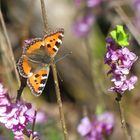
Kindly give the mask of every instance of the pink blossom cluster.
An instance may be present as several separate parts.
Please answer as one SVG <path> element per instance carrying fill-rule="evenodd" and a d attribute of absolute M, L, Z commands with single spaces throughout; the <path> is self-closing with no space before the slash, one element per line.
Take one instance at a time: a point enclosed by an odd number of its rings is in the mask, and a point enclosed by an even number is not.
<path fill-rule="evenodd" d="M 0 123 L 4 125 L 7 128 L 12 130 L 15 136 L 14 139 L 17 140 L 23 140 L 23 132 L 26 127 L 28 124 L 33 122 L 34 116 L 33 116 L 29 114 L 28 115 L 28 111 L 32 109 L 32 107 L 30 103 L 20 102 L 16 103 L 12 103 L 10 98 L 6 89 L 4 89 L 2 84 L 0 84 Z"/>
<path fill-rule="evenodd" d="M 126 90 L 130 90 L 134 88 L 134 84 L 136 83 L 137 79 L 137 77 L 133 75 L 134 76 L 129 77 L 129 74 L 132 67 L 134 63 L 137 59 L 138 57 L 132 52 L 127 48 L 125 47 L 118 46 L 112 38 L 108 38 L 106 39 L 107 45 L 107 50 L 104 61 L 106 62 L 104 63 L 109 65 L 111 69 L 109 70 L 108 74 L 112 74 L 111 79 L 112 83 L 113 81 L 114 86 L 110 88 L 110 91 L 114 91 L 118 93 L 123 94 Z"/>
<path fill-rule="evenodd" d="M 102 3 L 103 0 L 74 0 L 75 2 L 75 4 L 79 10 L 80 15 L 78 15 L 75 19 L 73 26 L 73 30 L 74 34 L 78 37 L 87 37 L 90 32 L 92 27 L 93 27 L 96 20 L 96 16 L 93 12 L 94 7 L 95 8 Z M 82 8 L 82 10 L 81 10 L 81 6 Z M 82 11 L 83 11 L 84 12 L 80 12 Z M 83 6 L 81 5 L 85 5 Z"/>
<path fill-rule="evenodd" d="M 85 117 L 81 120 L 80 124 L 79 124 L 77 129 L 81 136 L 85 138 L 85 140 L 105 140 L 105 137 L 109 137 L 112 134 L 114 126 L 114 117 L 112 113 L 108 112 L 105 112 L 99 115 L 94 116 L 91 120 L 87 117 Z"/>

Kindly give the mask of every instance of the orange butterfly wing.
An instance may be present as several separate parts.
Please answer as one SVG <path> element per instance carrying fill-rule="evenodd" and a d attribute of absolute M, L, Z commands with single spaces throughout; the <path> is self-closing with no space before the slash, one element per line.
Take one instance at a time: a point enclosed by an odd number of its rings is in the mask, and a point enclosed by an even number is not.
<path fill-rule="evenodd" d="M 49 67 L 45 68 L 47 69 L 42 69 L 36 72 L 30 77 L 28 78 L 27 83 L 33 95 L 37 96 L 41 95 L 42 92 L 45 87 L 48 77 L 49 73 Z"/>
<path fill-rule="evenodd" d="M 40 49 L 43 44 L 41 43 L 43 43 L 42 40 L 43 39 L 37 38 L 33 39 L 30 43 L 27 43 L 23 49 L 23 54 L 27 54 L 25 55 L 31 54 L 35 51 L 39 49 Z"/>
<path fill-rule="evenodd" d="M 54 57 L 58 51 L 60 46 L 62 43 L 62 39 L 64 35 L 64 30 L 62 29 L 57 29 L 56 31 L 52 32 L 51 33 L 46 35 L 44 38 L 44 44 L 46 48 L 47 46 L 48 54 L 50 57 Z"/>
<path fill-rule="evenodd" d="M 18 63 L 18 68 L 20 75 L 26 78 L 28 78 L 27 81 L 27 83 L 31 91 L 35 96 L 39 96 L 42 92 L 46 84 L 48 78 L 49 72 L 49 65 L 47 66 L 50 62 L 50 58 L 54 57 L 58 51 L 60 46 L 62 43 L 62 39 L 64 35 L 64 30 L 62 29 L 57 29 L 57 30 L 46 35 L 43 40 L 39 38 L 34 39 L 29 43 L 27 43 L 25 47 L 23 49 L 23 54 L 19 60 Z M 31 62 L 35 62 L 35 60 L 38 64 L 45 63 L 47 67 L 48 68 L 40 69 L 35 71 Z M 44 61 L 43 59 L 45 59 L 45 61 Z M 45 55 L 46 57 L 43 56 Z M 41 61 L 43 60 L 43 62 Z M 31 60 L 33 61 L 30 61 Z"/>
<path fill-rule="evenodd" d="M 18 63 L 17 68 L 18 66 L 18 70 L 21 76 L 25 78 L 30 77 L 28 76 L 32 75 L 31 69 L 32 69 L 29 63 L 29 62 L 28 58 L 24 55 L 22 55 L 19 60 Z"/>

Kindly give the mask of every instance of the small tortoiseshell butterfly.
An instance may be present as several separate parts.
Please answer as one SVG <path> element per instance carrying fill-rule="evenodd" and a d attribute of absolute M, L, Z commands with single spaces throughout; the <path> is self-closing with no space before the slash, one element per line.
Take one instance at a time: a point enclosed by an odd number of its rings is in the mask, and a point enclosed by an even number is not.
<path fill-rule="evenodd" d="M 53 32 L 51 32 L 46 35 L 45 35 L 43 39 L 39 38 L 36 38 L 27 43 L 26 44 L 23 49 L 23 51 L 22 55 L 19 60 L 17 65 L 19 72 L 22 77 L 27 78 L 27 84 L 34 95 L 37 96 L 41 95 L 42 92 L 46 84 L 48 78 L 50 66 L 51 57 L 52 59 L 56 54 L 58 52 L 59 48 L 62 43 L 62 39 L 64 35 L 64 30 L 62 29 L 58 29 Z"/>

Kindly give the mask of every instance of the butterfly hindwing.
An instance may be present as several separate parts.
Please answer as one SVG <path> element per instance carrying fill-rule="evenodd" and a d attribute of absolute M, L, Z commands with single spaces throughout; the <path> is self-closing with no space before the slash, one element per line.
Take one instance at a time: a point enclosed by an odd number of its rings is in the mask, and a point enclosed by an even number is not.
<path fill-rule="evenodd" d="M 45 65 L 40 62 L 35 60 L 30 59 L 28 56 L 24 55 L 22 55 L 19 60 L 17 65 L 18 69 L 19 72 L 22 77 L 27 78 L 33 75 L 34 72 L 40 69 Z"/>
<path fill-rule="evenodd" d="M 27 83 L 33 95 L 37 96 L 41 95 L 42 92 L 45 87 L 48 77 L 49 73 L 49 65 L 47 68 L 39 70 L 40 71 L 35 72 L 32 76 L 28 78 Z"/>
<path fill-rule="evenodd" d="M 28 58 L 24 55 L 22 55 L 19 60 L 17 65 L 18 69 L 19 72 L 22 77 L 26 78 L 33 74 L 31 71 L 32 68 L 31 67 L 29 63 L 29 62 Z"/>
<path fill-rule="evenodd" d="M 48 34 L 44 37 L 44 44 L 46 48 L 47 46 L 48 54 L 51 56 L 49 57 L 54 57 L 58 51 L 60 46 L 62 43 L 62 39 L 64 35 L 64 30 L 62 29 L 57 29 L 57 30 Z"/>

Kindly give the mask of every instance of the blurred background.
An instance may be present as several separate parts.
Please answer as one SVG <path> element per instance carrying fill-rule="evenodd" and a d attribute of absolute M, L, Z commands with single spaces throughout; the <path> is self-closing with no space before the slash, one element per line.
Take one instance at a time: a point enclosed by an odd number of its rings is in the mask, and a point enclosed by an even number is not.
<path fill-rule="evenodd" d="M 105 39 L 110 31 L 118 24 L 124 25 L 124 26 L 130 37 L 130 49 L 139 56 L 140 54 L 140 0 L 56 0 L 45 0 L 48 24 L 48 29 L 64 28 L 65 32 L 63 42 L 63 44 L 55 58 L 57 60 L 67 53 L 71 52 L 73 53 L 56 64 L 58 72 L 59 83 L 63 102 L 63 106 L 67 124 L 70 140 L 84 140 L 77 131 L 77 127 L 81 119 L 86 115 L 94 115 L 99 110 L 113 112 L 115 119 L 115 123 L 113 132 L 109 140 L 124 140 L 123 134 L 121 126 L 118 108 L 115 98 L 115 94 L 109 93 L 108 90 L 111 86 L 110 78 L 106 74 L 109 69 L 104 63 L 104 57 L 106 49 Z M 45 35 L 42 19 L 40 0 L 1 0 L 1 9 L 4 20 L 15 60 L 16 64 L 22 53 L 22 48 L 24 40 L 32 38 L 39 38 Z M 42 140 L 62 140 L 61 125 L 59 121 L 59 115 L 52 73 L 51 71 L 44 91 L 40 97 L 34 97 L 27 86 L 22 95 L 22 99 L 33 104 L 34 108 L 38 109 L 41 115 L 45 114 L 44 124 L 38 123 L 36 125 L 35 130 L 39 132 Z M 0 32 L 0 80 L 9 91 L 11 97 L 15 98 L 19 87 L 14 68 L 12 54 L 8 46 L 2 26 L 2 22 L 1 21 Z M 124 104 L 126 118 L 134 140 L 139 140 L 140 134 L 140 108 L 139 79 L 133 91 L 128 93 L 124 94 L 123 101 L 123 106 Z M 130 72 L 140 77 L 140 63 L 139 58 Z M 3 127 L 0 127 L 0 132 L 7 140 L 6 136 L 7 130 L 3 130 Z"/>

